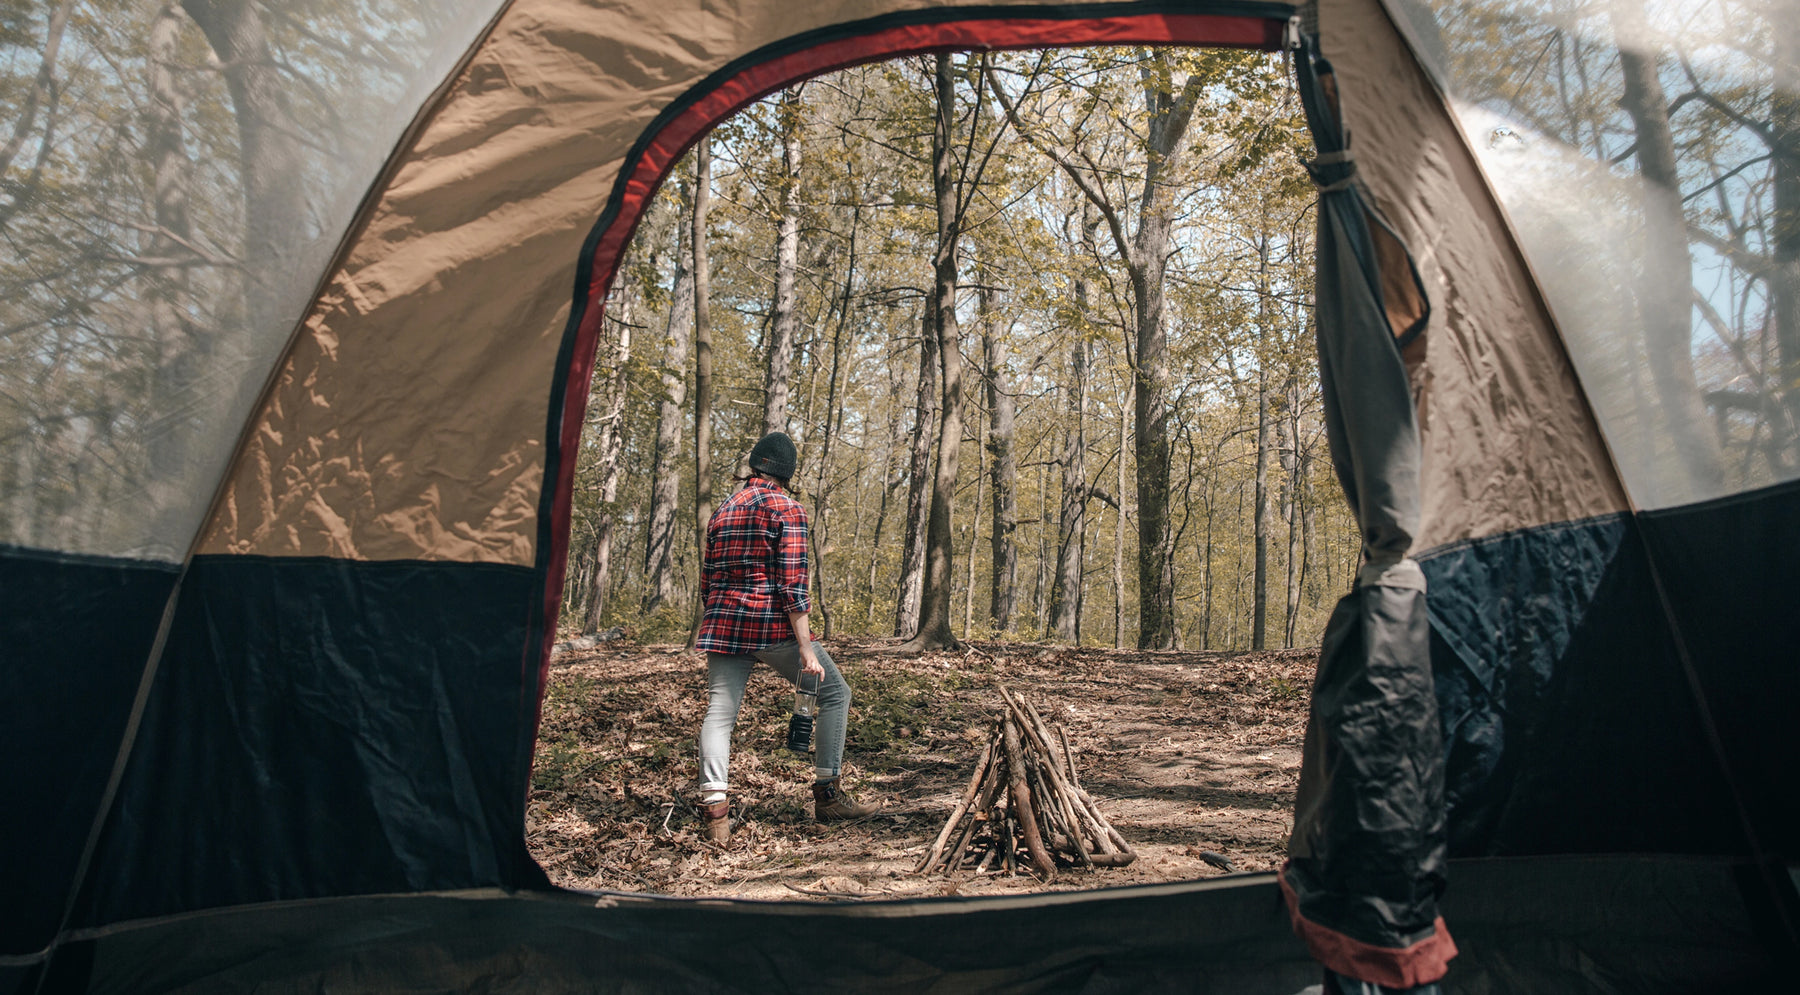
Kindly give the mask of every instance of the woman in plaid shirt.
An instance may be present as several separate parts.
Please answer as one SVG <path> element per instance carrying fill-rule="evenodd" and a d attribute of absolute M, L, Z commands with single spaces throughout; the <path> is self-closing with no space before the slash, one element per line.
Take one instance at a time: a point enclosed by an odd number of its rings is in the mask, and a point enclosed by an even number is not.
<path fill-rule="evenodd" d="M 808 521 L 806 510 L 785 491 L 797 463 L 797 450 L 787 434 L 773 431 L 757 442 L 749 456 L 751 476 L 710 518 L 700 584 L 704 610 L 696 646 L 707 653 L 710 701 L 699 739 L 701 799 L 709 838 L 721 844 L 729 839 L 728 777 L 731 737 L 750 671 L 759 659 L 793 682 L 804 672 L 819 678 L 814 795 L 815 820 L 822 822 L 861 818 L 874 813 L 874 807 L 856 804 L 838 785 L 851 691 L 827 652 L 809 634 Z"/>

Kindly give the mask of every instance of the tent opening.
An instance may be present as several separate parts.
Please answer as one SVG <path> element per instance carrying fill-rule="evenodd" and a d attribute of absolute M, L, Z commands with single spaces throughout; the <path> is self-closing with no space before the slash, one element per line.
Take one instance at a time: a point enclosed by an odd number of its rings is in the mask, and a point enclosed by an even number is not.
<path fill-rule="evenodd" d="M 1275 868 L 1284 851 L 1313 657 L 1332 604 L 1356 571 L 1362 542 L 1330 474 L 1311 325 L 1315 187 L 1297 160 L 1312 144 L 1283 56 L 1225 48 L 1136 47 L 922 55 L 845 69 L 790 85 L 729 118 L 674 164 L 642 214 L 606 297 L 578 462 L 557 656 L 548 679 L 527 827 L 533 850 L 559 885 L 681 894 L 805 898 L 836 870 L 887 879 L 918 860 L 974 767 L 1001 685 L 1029 687 L 1071 730 L 1101 794 L 1123 794 L 1150 858 L 1133 874 L 1066 879 L 1088 887 Z M 762 667 L 744 696 L 731 772 L 741 845 L 722 855 L 703 841 L 694 785 L 708 679 L 702 652 L 686 649 L 699 599 L 699 525 L 737 489 L 752 443 L 772 429 L 791 434 L 800 456 L 790 488 L 809 514 L 811 620 L 854 690 L 845 760 L 851 781 L 894 812 L 839 843 L 811 832 L 805 786 L 813 759 L 778 750 L 792 697 L 784 680 Z M 946 570 L 929 570 L 933 488 L 944 494 Z M 1109 660 L 1159 688 L 1143 701 L 1116 700 Z M 1174 713 L 1156 737 L 1134 725 Z M 783 855 L 746 867 L 751 848 Z"/>

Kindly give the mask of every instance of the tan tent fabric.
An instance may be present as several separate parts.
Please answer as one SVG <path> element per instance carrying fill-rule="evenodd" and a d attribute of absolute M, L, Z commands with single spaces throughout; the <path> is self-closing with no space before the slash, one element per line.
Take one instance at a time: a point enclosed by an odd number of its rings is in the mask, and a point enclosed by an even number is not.
<path fill-rule="evenodd" d="M 534 559 L 548 389 L 581 247 L 631 146 L 663 108 L 713 71 L 756 48 L 817 26 L 932 5 L 894 0 L 799 5 L 771 0 L 741 4 L 728 25 L 705 3 L 632 0 L 599 8 L 567 0 L 522 0 L 506 13 L 402 163 L 286 359 L 229 479 L 225 497 L 204 532 L 201 552 L 528 563 Z M 1565 360 L 1496 211 L 1453 124 L 1374 0 L 1325 0 L 1322 13 L 1327 47 L 1344 80 L 1362 173 L 1381 206 L 1416 251 L 1436 307 L 1420 375 L 1427 521 L 1419 547 L 1521 527 L 1618 510 L 1626 503 Z"/>
<path fill-rule="evenodd" d="M 573 289 L 578 255 L 632 145 L 662 109 L 706 76 L 749 51 L 812 28 L 909 9 L 955 5 L 910 0 L 843 0 L 821 3 L 748 0 L 723 9 L 697 0 L 617 0 L 600 7 L 570 0 L 521 0 L 506 13 L 401 165 L 288 356 L 231 472 L 224 499 L 205 528 L 201 552 L 364 559 L 420 559 L 531 564 L 534 558 L 549 384 Z"/>
<path fill-rule="evenodd" d="M 1416 550 L 1536 525 L 1626 510 L 1627 501 L 1604 444 L 1524 263 L 1456 125 L 1376 0 L 1320 0 L 1321 41 L 1339 76 L 1360 174 L 1381 209 L 1415 254 L 1434 308 L 1426 334 L 1408 353 L 1418 394 L 1424 451 L 1424 520 Z"/>

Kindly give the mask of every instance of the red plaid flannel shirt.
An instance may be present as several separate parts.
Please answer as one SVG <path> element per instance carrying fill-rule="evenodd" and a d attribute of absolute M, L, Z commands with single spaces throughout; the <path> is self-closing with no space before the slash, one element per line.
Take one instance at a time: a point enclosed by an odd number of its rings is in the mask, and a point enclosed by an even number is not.
<path fill-rule="evenodd" d="M 794 638 L 787 614 L 810 612 L 808 565 L 808 519 L 805 509 L 771 482 L 753 477 L 712 515 L 707 528 L 707 550 L 700 578 L 704 612 L 697 643 L 700 650 L 741 655 Z"/>

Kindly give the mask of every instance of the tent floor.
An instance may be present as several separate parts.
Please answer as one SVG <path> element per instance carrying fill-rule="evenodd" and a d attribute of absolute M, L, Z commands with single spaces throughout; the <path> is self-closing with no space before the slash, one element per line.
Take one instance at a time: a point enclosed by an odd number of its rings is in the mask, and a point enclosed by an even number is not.
<path fill-rule="evenodd" d="M 1165 991 L 1289 995 L 1318 990 L 1319 972 L 1290 932 L 1271 874 L 1246 874 L 1186 883 L 1012 897 L 858 903 L 765 903 L 610 894 L 481 892 L 331 899 L 219 910 L 103 929 L 65 943 L 43 992 L 442 992 L 742 991 L 746 992 Z M 1613 856 L 1458 860 L 1443 910 L 1461 950 L 1445 983 L 1448 992 L 1707 992 L 1779 990 L 1776 962 L 1759 938 L 1743 867 L 1721 859 Z M 16 970 L 0 972 L 0 991 L 34 984 Z"/>

